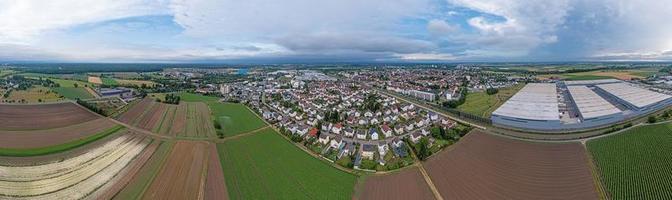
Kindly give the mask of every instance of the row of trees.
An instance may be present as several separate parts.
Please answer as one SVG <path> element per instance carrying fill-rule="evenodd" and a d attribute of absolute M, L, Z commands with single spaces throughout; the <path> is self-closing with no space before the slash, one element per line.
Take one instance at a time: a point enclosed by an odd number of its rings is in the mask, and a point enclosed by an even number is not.
<path fill-rule="evenodd" d="M 180 101 L 180 96 L 176 94 L 174 94 L 168 93 L 170 94 L 166 94 L 164 99 L 164 103 L 173 104 L 178 105 Z"/>
<path fill-rule="evenodd" d="M 95 104 L 89 103 L 89 102 L 78 99 L 77 100 L 76 102 L 84 107 L 85 107 L 90 110 L 101 115 L 106 116 L 107 116 L 107 113 L 102 109 L 98 108 Z"/>

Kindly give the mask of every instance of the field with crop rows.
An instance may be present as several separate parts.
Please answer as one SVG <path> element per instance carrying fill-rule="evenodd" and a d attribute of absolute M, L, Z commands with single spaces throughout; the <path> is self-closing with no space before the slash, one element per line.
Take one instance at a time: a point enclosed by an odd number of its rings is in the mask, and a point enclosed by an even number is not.
<path fill-rule="evenodd" d="M 198 102 L 203 102 L 208 105 L 212 113 L 212 118 L 217 121 L 221 125 L 223 133 L 225 137 L 237 135 L 258 129 L 264 126 L 264 122 L 248 109 L 245 105 L 236 103 L 224 103 L 218 102 L 218 98 L 214 97 L 198 95 L 199 94 L 181 93 L 180 96 L 183 101 Z"/>
<path fill-rule="evenodd" d="M 202 195 L 204 190 L 205 175 L 207 168 L 208 148 L 209 144 L 205 142 L 177 141 L 168 158 L 157 176 L 144 194 L 144 199 L 199 199 L 203 197 Z"/>
<path fill-rule="evenodd" d="M 98 116 L 73 103 L 66 103 L 49 104 L 33 105 L 0 105 L 0 130 L 35 130 L 56 128 L 78 124 L 100 118 Z"/>
<path fill-rule="evenodd" d="M 671 124 L 662 124 L 637 127 L 615 135 L 588 141 L 587 145 L 601 174 L 602 179 L 612 199 L 672 199 L 672 131 Z"/>
<path fill-rule="evenodd" d="M 113 199 L 123 200 L 132 199 L 139 199 L 143 193 L 149 186 L 152 181 L 156 176 L 167 158 L 175 142 L 162 142 L 150 158 L 146 162 L 125 187 L 115 195 Z"/>
<path fill-rule="evenodd" d="M 230 199 L 351 199 L 354 186 L 357 177 L 337 169 L 322 161 L 311 156 L 294 146 L 271 129 L 265 129 L 265 131 L 227 141 L 217 145 L 226 180 L 226 184 Z"/>
<path fill-rule="evenodd" d="M 136 156 L 142 153 L 151 141 L 143 137 L 132 134 L 125 134 L 81 155 L 45 164 L 26 166 L 0 166 L 0 198 L 21 198 L 42 199 L 64 199 L 97 198 L 96 194 L 99 188 L 111 188 L 117 182 L 110 182 L 117 176 L 124 176 L 128 170 L 123 170 L 135 160 Z"/>
<path fill-rule="evenodd" d="M 145 98 L 136 104 L 118 117 L 120 121 L 151 131 L 162 134 L 184 137 L 214 137 L 216 136 L 214 127 L 212 123 L 209 107 L 205 103 L 197 102 L 183 102 L 178 105 L 166 104 L 153 101 L 152 98 Z"/>
<path fill-rule="evenodd" d="M 424 165 L 431 179 L 444 199 L 599 199 L 588 163 L 589 159 L 586 152 L 580 143 L 539 143 L 515 140 L 491 135 L 474 130 L 457 143 L 450 151 L 444 151 L 429 159 Z"/>

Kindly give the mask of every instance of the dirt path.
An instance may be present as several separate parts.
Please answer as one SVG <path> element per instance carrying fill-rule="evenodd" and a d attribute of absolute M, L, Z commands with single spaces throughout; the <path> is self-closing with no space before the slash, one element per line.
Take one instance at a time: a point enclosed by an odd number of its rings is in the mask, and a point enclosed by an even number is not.
<path fill-rule="evenodd" d="M 418 165 L 418 167 L 424 179 L 427 183 L 431 190 L 437 200 L 443 200 L 443 198 L 436 187 L 431 179 L 424 168 L 420 162 Z"/>
<path fill-rule="evenodd" d="M 229 140 L 235 139 L 246 136 L 259 132 L 268 128 L 269 128 L 269 125 L 267 125 L 260 128 L 244 133 L 243 133 L 236 135 L 228 137 L 222 138 L 224 139 L 219 139 L 215 140 L 217 144 L 218 143 L 222 143 Z"/>

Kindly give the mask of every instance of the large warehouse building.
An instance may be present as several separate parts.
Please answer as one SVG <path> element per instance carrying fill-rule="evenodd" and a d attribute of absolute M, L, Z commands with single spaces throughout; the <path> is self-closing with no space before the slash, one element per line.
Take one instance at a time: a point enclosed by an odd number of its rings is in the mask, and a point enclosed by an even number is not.
<path fill-rule="evenodd" d="M 545 127 L 553 127 L 560 128 L 561 124 L 558 106 L 558 101 L 556 89 L 556 85 L 549 83 L 529 83 L 495 111 L 492 114 L 491 120 L 496 124 L 507 124 L 516 127 L 524 127 L 534 129 L 542 129 Z"/>
<path fill-rule="evenodd" d="M 672 96 L 652 91 L 621 81 L 612 79 L 604 80 L 578 81 L 568 81 L 557 83 L 531 83 L 527 85 L 496 110 L 492 114 L 491 120 L 495 126 L 535 131 L 573 131 L 606 126 L 638 116 L 644 115 L 666 107 L 672 105 Z"/>

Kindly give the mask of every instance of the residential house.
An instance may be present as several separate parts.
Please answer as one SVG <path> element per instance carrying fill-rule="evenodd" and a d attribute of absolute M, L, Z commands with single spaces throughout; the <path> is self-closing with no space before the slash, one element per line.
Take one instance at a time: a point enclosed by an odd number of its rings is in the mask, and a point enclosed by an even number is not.
<path fill-rule="evenodd" d="M 333 138 L 335 139 L 332 139 L 330 144 L 331 148 L 337 149 L 341 149 L 345 144 L 342 139 L 341 136 L 337 136 L 335 137 Z"/>
<path fill-rule="evenodd" d="M 323 144 L 327 144 L 329 141 L 330 137 L 326 134 L 321 134 L 318 139 L 318 142 Z"/>
<path fill-rule="evenodd" d="M 426 129 L 423 129 L 419 132 L 424 136 L 429 136 L 430 132 Z"/>
<path fill-rule="evenodd" d="M 348 127 L 346 128 L 345 128 L 343 132 L 345 133 L 343 134 L 347 137 L 351 137 L 350 138 L 354 137 L 355 133 L 354 129 L 353 129 L 349 127 Z"/>
<path fill-rule="evenodd" d="M 365 140 L 367 136 L 367 135 L 366 131 L 362 129 L 358 129 L 356 132 L 356 138 L 358 139 Z"/>
<path fill-rule="evenodd" d="M 396 134 L 399 135 L 403 134 L 404 132 L 404 127 L 401 125 L 396 125 L 396 127 L 394 129 Z"/>
<path fill-rule="evenodd" d="M 381 126 L 381 130 L 382 132 L 385 136 L 386 137 L 392 137 L 393 133 L 392 129 L 386 124 L 384 124 Z"/>
<path fill-rule="evenodd" d="M 376 129 L 374 128 L 370 128 L 369 131 L 370 136 L 371 134 L 371 139 L 374 140 L 378 140 L 379 138 L 379 136 Z"/>
<path fill-rule="evenodd" d="M 341 130 L 343 129 L 343 125 L 342 127 L 341 123 L 337 123 L 332 129 L 332 132 L 335 134 L 341 134 Z"/>
<path fill-rule="evenodd" d="M 378 150 L 380 155 L 380 157 L 384 157 L 389 149 L 389 148 L 388 144 L 384 141 L 380 141 L 382 142 L 379 142 L 378 146 Z"/>
<path fill-rule="evenodd" d="M 317 128 L 313 128 L 309 130 L 308 133 L 307 137 L 317 137 L 317 135 L 319 131 Z"/>
<path fill-rule="evenodd" d="M 421 139 L 422 135 L 416 132 L 414 134 L 413 132 L 410 136 L 411 141 L 414 143 L 416 143 Z"/>
<path fill-rule="evenodd" d="M 362 146 L 362 152 L 361 154 L 362 158 L 366 159 L 373 160 L 374 158 L 376 147 L 377 146 L 369 144 L 365 144 L 363 145 Z"/>

